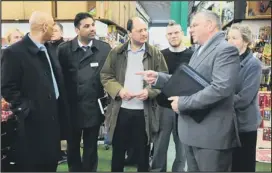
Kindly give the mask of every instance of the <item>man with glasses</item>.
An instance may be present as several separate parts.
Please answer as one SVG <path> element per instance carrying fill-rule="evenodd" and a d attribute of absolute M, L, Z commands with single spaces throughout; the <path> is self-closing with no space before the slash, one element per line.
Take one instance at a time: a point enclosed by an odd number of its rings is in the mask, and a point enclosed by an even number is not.
<path fill-rule="evenodd" d="M 236 47 L 232 46 L 225 40 L 225 36 L 221 29 L 221 22 L 219 17 L 216 13 L 209 11 L 200 11 L 192 18 L 190 31 L 194 42 L 200 45 L 192 56 L 189 65 L 204 77 L 211 83 L 208 86 L 194 94 L 186 96 L 178 96 L 170 97 L 172 109 L 179 114 L 178 119 L 178 129 L 180 140 L 184 145 L 188 167 L 188 171 L 200 171 L 227 172 L 231 170 L 233 148 L 237 147 L 240 143 L 238 133 L 236 115 L 234 109 L 234 89 L 237 82 L 238 73 L 240 69 L 239 53 Z M 144 71 L 136 74 L 142 75 L 147 82 L 161 89 L 171 76 L 169 75 L 152 71 Z M 191 116 L 191 111 L 198 110 L 205 110 L 208 109 L 208 113 L 203 113 L 204 119 L 200 122 L 196 122 Z"/>

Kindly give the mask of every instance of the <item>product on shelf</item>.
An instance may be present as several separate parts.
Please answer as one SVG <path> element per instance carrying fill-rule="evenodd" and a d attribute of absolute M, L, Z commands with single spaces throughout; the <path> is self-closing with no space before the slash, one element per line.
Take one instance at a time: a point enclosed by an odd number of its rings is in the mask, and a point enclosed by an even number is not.
<path fill-rule="evenodd" d="M 13 116 L 13 114 L 10 110 L 10 104 L 8 102 L 7 103 L 3 97 L 1 100 L 1 122 L 7 121 L 9 118 Z"/>
<path fill-rule="evenodd" d="M 271 128 L 269 127 L 265 128 L 263 130 L 263 140 L 266 141 L 271 141 Z"/>

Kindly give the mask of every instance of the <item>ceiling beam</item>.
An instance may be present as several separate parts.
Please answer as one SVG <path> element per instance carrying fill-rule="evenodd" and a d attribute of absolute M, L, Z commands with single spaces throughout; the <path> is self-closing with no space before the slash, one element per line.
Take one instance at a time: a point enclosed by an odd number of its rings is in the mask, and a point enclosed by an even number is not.
<path fill-rule="evenodd" d="M 168 22 L 162 23 L 153 23 L 153 22 L 149 24 L 149 27 L 166 27 L 168 24 Z"/>

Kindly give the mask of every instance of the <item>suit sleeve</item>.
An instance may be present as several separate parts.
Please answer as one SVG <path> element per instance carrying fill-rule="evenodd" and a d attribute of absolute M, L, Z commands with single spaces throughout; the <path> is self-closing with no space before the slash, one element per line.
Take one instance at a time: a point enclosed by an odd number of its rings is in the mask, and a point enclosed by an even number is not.
<path fill-rule="evenodd" d="M 165 59 L 163 55 L 159 50 L 158 53 L 158 59 L 159 61 L 157 62 L 156 69 L 153 69 L 156 71 L 162 73 L 168 73 L 168 69 Z M 159 89 L 155 89 L 149 85 L 146 86 L 148 87 L 146 87 L 148 91 L 148 97 L 151 99 L 155 98 L 160 92 L 160 90 Z"/>
<path fill-rule="evenodd" d="M 13 52 L 8 48 L 3 51 L 3 53 L 1 59 L 1 90 L 3 98 L 12 105 L 12 111 L 16 112 L 18 117 L 23 119 L 27 116 L 29 112 L 31 107 L 31 103 L 30 100 L 22 96 L 21 89 L 21 83 L 23 72 L 21 65 L 21 57 L 15 52 Z"/>
<path fill-rule="evenodd" d="M 253 64 L 248 70 L 244 79 L 240 79 L 244 81 L 242 81 L 242 88 L 234 97 L 234 105 L 235 109 L 243 109 L 247 107 L 252 101 L 256 96 L 256 95 L 258 92 L 261 81 L 261 78 L 262 68 L 260 64 Z"/>
<path fill-rule="evenodd" d="M 240 64 L 238 51 L 234 46 L 230 46 L 225 48 L 217 52 L 213 67 L 212 74 L 212 81 L 210 85 L 202 90 L 190 96 L 180 96 L 178 103 L 180 113 L 191 110 L 204 109 L 208 107 L 212 107 L 213 105 L 226 98 L 230 96 L 234 93 L 234 88 L 237 80 L 238 72 L 239 74 Z"/>

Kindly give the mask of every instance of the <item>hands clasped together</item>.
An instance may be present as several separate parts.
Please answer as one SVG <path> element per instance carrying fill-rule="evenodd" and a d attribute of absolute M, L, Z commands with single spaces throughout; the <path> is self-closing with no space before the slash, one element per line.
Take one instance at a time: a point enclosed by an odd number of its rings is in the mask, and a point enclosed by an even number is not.
<path fill-rule="evenodd" d="M 143 101 L 147 99 L 148 97 L 148 90 L 146 89 L 144 89 L 137 93 L 133 93 L 124 88 L 122 88 L 119 93 L 119 96 L 124 100 L 130 100 L 134 98 L 136 98 Z"/>

